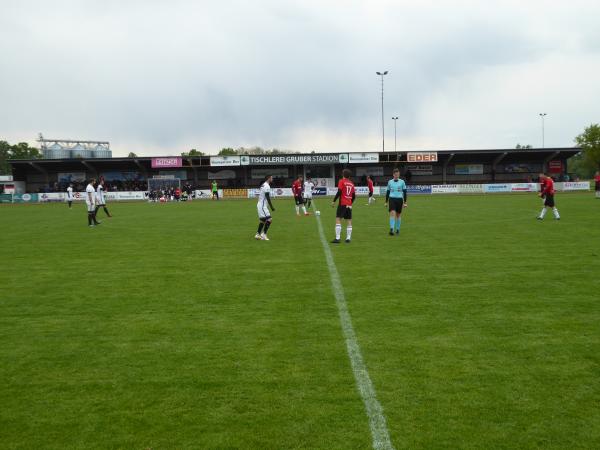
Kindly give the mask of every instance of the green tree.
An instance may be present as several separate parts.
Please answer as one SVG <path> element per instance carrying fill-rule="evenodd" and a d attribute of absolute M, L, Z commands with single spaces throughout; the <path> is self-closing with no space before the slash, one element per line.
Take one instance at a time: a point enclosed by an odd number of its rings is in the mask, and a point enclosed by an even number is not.
<path fill-rule="evenodd" d="M 133 152 L 130 152 L 127 157 L 130 158 L 137 158 L 137 154 Z"/>
<path fill-rule="evenodd" d="M 38 148 L 30 147 L 28 143 L 22 142 L 15 145 L 11 146 L 10 155 L 10 159 L 40 159 L 42 156 Z"/>
<path fill-rule="evenodd" d="M 528 144 L 526 145 L 517 144 L 515 148 L 518 149 L 531 149 L 532 147 L 532 146 Z"/>
<path fill-rule="evenodd" d="M 203 152 L 199 152 L 199 151 L 195 149 L 192 149 L 188 152 L 183 152 L 182 151 L 181 156 L 185 157 L 188 156 L 203 156 L 206 154 Z"/>
<path fill-rule="evenodd" d="M 595 170 L 600 170 L 600 124 L 591 124 L 589 127 L 585 128 L 584 132 L 579 135 L 575 139 L 575 141 L 582 150 L 582 163 L 585 169 L 589 170 L 592 174 Z"/>
<path fill-rule="evenodd" d="M 233 156 L 238 154 L 238 152 L 232 148 L 223 148 L 218 154 L 218 155 L 223 156 Z"/>

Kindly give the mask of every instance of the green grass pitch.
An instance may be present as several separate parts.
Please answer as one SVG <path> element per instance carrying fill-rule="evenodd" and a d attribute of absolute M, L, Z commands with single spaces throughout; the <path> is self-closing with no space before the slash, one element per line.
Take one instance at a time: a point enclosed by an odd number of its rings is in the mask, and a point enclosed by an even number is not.
<path fill-rule="evenodd" d="M 255 200 L 203 201 L 185 204 L 111 203 L 112 220 L 98 212 L 103 225 L 89 230 L 83 204 L 15 205 L 0 206 L 0 449 L 73 449 L 314 448 L 333 449 L 368 448 L 372 445 L 368 419 L 352 373 L 315 217 L 296 217 L 291 199 L 274 199 L 276 209 L 268 243 L 253 240 L 257 224 Z M 356 202 L 352 243 L 331 247 L 367 369 L 384 411 L 393 446 L 398 449 L 600 449 L 600 202 L 589 193 L 556 195 L 562 221 L 535 221 L 542 202 L 533 195 L 451 196 L 410 196 L 399 238 L 387 236 L 388 221 L 382 198 L 368 208 L 363 197 Z M 328 199 L 316 199 L 326 234 L 332 239 L 334 214 Z"/>

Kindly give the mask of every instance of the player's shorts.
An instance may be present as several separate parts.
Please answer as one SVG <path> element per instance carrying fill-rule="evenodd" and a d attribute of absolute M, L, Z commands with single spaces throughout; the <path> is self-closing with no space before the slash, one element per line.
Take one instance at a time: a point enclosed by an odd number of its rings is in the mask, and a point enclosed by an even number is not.
<path fill-rule="evenodd" d="M 257 203 L 257 208 L 258 216 L 260 220 L 265 220 L 271 218 L 271 214 L 266 204 Z"/>
<path fill-rule="evenodd" d="M 295 199 L 295 204 L 298 205 L 302 205 L 304 202 L 302 195 L 298 195 L 294 197 Z"/>
<path fill-rule="evenodd" d="M 403 198 L 389 198 L 389 212 L 394 211 L 397 213 L 401 213 L 403 208 L 404 200 Z"/>
<path fill-rule="evenodd" d="M 351 220 L 352 218 L 352 208 L 344 205 L 338 205 L 336 213 L 336 218 L 342 218 L 347 220 Z"/>
<path fill-rule="evenodd" d="M 372 197 L 373 196 L 373 192 L 374 191 L 370 190 L 368 196 L 368 197 Z"/>
<path fill-rule="evenodd" d="M 545 197 L 544 202 L 544 206 L 551 207 L 555 207 L 554 196 L 553 194 L 546 194 Z"/>
<path fill-rule="evenodd" d="M 305 193 L 303 196 L 304 200 L 312 200 L 312 193 L 308 194 Z"/>
<path fill-rule="evenodd" d="M 95 210 L 95 205 L 92 203 L 86 202 L 87 210 L 89 212 L 94 212 Z"/>

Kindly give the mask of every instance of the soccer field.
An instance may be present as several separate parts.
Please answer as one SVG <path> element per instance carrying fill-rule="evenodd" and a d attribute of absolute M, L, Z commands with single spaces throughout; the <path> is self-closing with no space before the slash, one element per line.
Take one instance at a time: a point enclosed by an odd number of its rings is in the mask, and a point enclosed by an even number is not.
<path fill-rule="evenodd" d="M 0 449 L 76 449 L 309 448 L 340 449 L 373 447 L 369 418 L 355 378 L 318 225 L 319 219 L 329 241 L 333 238 L 334 212 L 329 199 L 316 199 L 322 216 L 296 217 L 292 199 L 276 199 L 269 242 L 256 241 L 256 202 L 251 200 L 159 204 L 109 203 L 113 219 L 99 212 L 100 227 L 88 228 L 84 204 L 9 205 L 0 207 L 2 265 L 0 287 Z M 398 449 L 600 449 L 600 202 L 589 193 L 557 195 L 562 220 L 534 220 L 542 201 L 533 195 L 445 196 L 411 196 L 400 236 L 388 236 L 388 215 L 381 198 L 371 207 L 360 197 L 354 209 L 352 244 L 329 245 L 363 361 L 384 414 L 392 445 Z"/>

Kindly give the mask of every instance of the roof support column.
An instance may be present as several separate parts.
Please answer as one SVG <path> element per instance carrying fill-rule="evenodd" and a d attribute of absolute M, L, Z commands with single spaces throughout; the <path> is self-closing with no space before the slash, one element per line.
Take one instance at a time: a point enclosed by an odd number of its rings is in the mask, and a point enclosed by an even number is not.
<path fill-rule="evenodd" d="M 447 167 L 453 158 L 455 154 L 453 153 L 451 153 L 448 159 L 444 162 L 443 167 L 443 180 L 442 184 L 446 184 L 447 182 Z"/>

